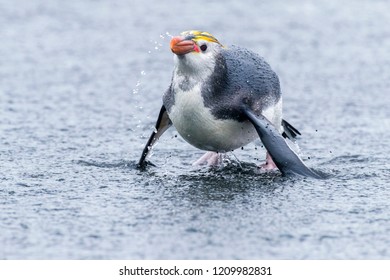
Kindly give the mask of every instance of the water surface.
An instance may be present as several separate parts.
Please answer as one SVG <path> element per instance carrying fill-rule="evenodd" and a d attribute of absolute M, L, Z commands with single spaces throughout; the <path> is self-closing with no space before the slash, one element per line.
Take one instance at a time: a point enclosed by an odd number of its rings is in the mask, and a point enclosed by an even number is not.
<path fill-rule="evenodd" d="M 322 259 L 388 259 L 390 255 L 390 184 L 389 174 L 390 132 L 389 87 L 390 60 L 389 5 L 386 1 L 291 1 L 224 1 L 223 5 L 215 1 L 162 1 L 147 5 L 142 1 L 17 1 L 0 1 L 0 113 L 0 259 Z M 282 178 L 278 173 L 260 174 L 256 167 L 264 161 L 265 151 L 260 145 L 251 144 L 231 155 L 223 167 L 214 169 L 196 168 L 190 164 L 203 154 L 182 140 L 173 129 L 169 130 L 156 147 L 151 160 L 156 165 L 142 172 L 134 168 L 160 109 L 162 92 L 169 86 L 172 67 L 172 55 L 168 49 L 169 37 L 189 28 L 210 31 L 223 43 L 244 46 L 264 56 L 280 77 L 284 100 L 284 117 L 303 133 L 299 141 L 302 157 L 308 166 L 330 175 L 329 179 Z"/>

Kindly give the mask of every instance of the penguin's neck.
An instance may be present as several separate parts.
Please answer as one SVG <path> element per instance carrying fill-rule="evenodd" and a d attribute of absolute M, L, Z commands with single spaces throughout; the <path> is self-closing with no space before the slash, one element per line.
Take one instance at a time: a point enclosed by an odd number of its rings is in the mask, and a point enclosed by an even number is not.
<path fill-rule="evenodd" d="M 175 93 L 176 92 L 181 91 L 186 92 L 190 91 L 196 86 L 202 87 L 200 86 L 205 82 L 204 78 L 200 76 L 196 76 L 178 72 L 176 72 L 173 77 L 172 84 Z"/>
<path fill-rule="evenodd" d="M 173 75 L 172 84 L 172 91 L 175 100 L 176 110 L 180 110 L 180 114 L 188 115 L 188 118 L 197 111 L 200 107 L 204 108 L 204 101 L 202 97 L 202 88 L 207 78 L 199 75 L 190 75 L 189 73 L 183 72 L 178 68 L 176 68 Z"/>
<path fill-rule="evenodd" d="M 210 69 L 205 68 L 198 71 L 197 70 L 187 66 L 187 65 L 183 63 L 179 63 L 174 69 L 174 73 L 173 74 L 178 80 L 182 80 L 188 82 L 188 81 L 198 83 L 203 83 L 209 77 L 210 77 L 213 71 Z"/>
<path fill-rule="evenodd" d="M 207 107 L 204 103 L 204 90 L 208 94 L 212 93 L 225 83 L 226 73 L 226 65 L 222 56 L 216 56 L 216 59 L 204 63 L 202 67 L 192 60 L 185 57 L 181 58 L 176 58 L 171 87 L 171 92 L 172 96 L 175 100 L 182 97 L 187 108 L 191 112 L 202 103 L 202 107 Z M 218 64 L 214 64 L 216 60 L 218 60 Z M 194 109 L 189 107 L 194 106 Z"/>

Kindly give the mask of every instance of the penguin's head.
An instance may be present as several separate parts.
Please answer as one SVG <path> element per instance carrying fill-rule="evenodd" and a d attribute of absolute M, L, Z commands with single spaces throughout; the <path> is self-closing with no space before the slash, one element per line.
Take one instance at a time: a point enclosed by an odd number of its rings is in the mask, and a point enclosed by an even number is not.
<path fill-rule="evenodd" d="M 206 73 L 210 74 L 213 70 L 215 65 L 217 55 L 223 47 L 222 45 L 214 36 L 207 32 L 191 30 L 193 31 L 188 31 L 182 32 L 180 36 L 176 36 L 171 39 L 170 45 L 171 51 L 175 54 L 174 58 L 176 66 L 181 72 L 194 73 Z"/>

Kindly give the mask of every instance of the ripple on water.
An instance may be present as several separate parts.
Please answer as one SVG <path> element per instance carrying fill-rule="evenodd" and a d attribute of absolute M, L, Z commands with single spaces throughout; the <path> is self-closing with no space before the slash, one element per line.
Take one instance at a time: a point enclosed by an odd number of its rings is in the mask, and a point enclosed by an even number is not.
<path fill-rule="evenodd" d="M 344 155 L 335 157 L 328 161 L 327 164 L 340 164 L 359 163 L 368 163 L 373 160 L 372 159 L 372 158 L 366 156 L 366 155 L 355 154 L 353 155 Z"/>
<path fill-rule="evenodd" d="M 88 166 L 102 168 L 117 168 L 130 169 L 134 169 L 138 166 L 137 165 L 135 161 L 131 161 L 121 160 L 113 162 L 105 162 L 107 161 L 100 162 L 93 160 L 77 160 L 72 162 L 82 166 Z"/>

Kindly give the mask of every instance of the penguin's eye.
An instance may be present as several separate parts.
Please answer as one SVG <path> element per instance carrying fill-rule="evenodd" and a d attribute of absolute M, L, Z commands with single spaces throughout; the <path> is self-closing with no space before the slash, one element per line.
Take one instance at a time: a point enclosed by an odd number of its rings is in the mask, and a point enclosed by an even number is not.
<path fill-rule="evenodd" d="M 200 46 L 200 48 L 203 52 L 207 50 L 207 46 L 208 45 L 204 44 Z"/>

